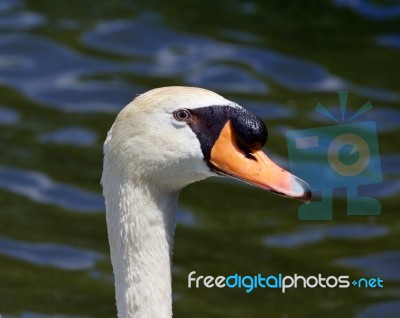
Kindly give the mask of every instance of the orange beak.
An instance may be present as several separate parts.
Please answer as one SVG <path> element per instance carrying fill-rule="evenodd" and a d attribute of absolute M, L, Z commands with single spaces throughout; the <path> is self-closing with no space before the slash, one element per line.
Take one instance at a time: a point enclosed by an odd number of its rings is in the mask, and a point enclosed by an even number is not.
<path fill-rule="evenodd" d="M 222 173 L 269 191 L 285 196 L 300 200 L 304 202 L 310 202 L 311 198 L 311 190 L 307 183 L 283 169 L 270 160 L 267 155 L 260 150 L 254 150 L 248 157 L 238 146 L 236 137 L 231 123 L 229 120 L 223 128 L 211 151 L 210 162 L 218 171 Z"/>

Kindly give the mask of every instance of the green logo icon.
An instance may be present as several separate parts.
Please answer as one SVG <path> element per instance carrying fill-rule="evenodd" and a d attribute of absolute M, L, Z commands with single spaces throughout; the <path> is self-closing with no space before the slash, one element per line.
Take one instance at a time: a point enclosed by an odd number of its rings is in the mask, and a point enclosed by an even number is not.
<path fill-rule="evenodd" d="M 362 197 L 359 193 L 360 186 L 382 182 L 382 175 L 378 144 L 376 124 L 372 121 L 360 121 L 356 119 L 372 108 L 372 104 L 368 101 L 347 121 L 345 120 L 347 96 L 347 91 L 339 91 L 341 118 L 337 118 L 321 104 L 316 105 L 316 111 L 335 122 L 335 125 L 308 129 L 290 131 L 286 134 L 290 166 L 293 173 L 308 182 L 313 192 L 322 194 L 320 200 L 315 200 L 299 207 L 299 220 L 333 220 L 333 207 L 332 203 L 333 191 L 338 188 L 345 188 L 347 203 L 346 211 L 347 215 L 381 215 L 381 206 L 379 201 L 370 197 Z"/>

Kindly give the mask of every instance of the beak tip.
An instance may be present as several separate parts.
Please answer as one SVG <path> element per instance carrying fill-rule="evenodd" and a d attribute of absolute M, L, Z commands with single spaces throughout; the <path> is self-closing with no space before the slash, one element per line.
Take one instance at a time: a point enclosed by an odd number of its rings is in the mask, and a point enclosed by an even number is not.
<path fill-rule="evenodd" d="M 299 178 L 295 176 L 292 176 L 292 180 L 293 188 L 294 192 L 298 193 L 298 197 L 297 195 L 296 198 L 299 199 L 305 203 L 310 203 L 312 197 L 312 193 L 310 187 L 306 182 Z"/>

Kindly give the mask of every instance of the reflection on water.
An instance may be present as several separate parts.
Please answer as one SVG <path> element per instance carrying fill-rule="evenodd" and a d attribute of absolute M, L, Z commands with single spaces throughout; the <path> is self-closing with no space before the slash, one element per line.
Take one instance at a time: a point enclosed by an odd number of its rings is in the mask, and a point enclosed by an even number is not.
<path fill-rule="evenodd" d="M 19 113 L 16 111 L 12 109 L 8 108 L 0 107 L 0 125 L 14 124 L 17 123 L 20 117 Z"/>
<path fill-rule="evenodd" d="M 385 235 L 389 232 L 386 227 L 379 225 L 349 224 L 340 224 L 342 225 L 326 226 L 319 225 L 315 226 L 302 226 L 297 232 L 277 234 L 268 236 L 264 239 L 264 243 L 269 246 L 276 247 L 294 248 L 309 244 L 314 244 L 326 239 L 356 240 L 369 239 Z"/>
<path fill-rule="evenodd" d="M 46 266 L 53 266 L 65 270 L 79 270 L 91 268 L 97 261 L 103 258 L 102 254 L 80 248 L 77 248 L 60 244 L 48 243 L 33 243 L 24 241 L 20 241 L 4 237 L 0 237 L 0 255 L 3 255 L 21 260 L 35 265 Z"/>
<path fill-rule="evenodd" d="M 193 86 L 202 86 L 206 85 L 213 90 L 234 93 L 266 93 L 268 89 L 267 85 L 261 82 L 249 74 L 241 68 L 227 65 L 211 65 L 205 69 L 201 68 L 198 72 L 194 71 L 191 77 L 187 79 L 187 84 Z"/>
<path fill-rule="evenodd" d="M 335 3 L 340 6 L 345 6 L 368 18 L 375 20 L 394 20 L 400 17 L 400 5 L 396 4 L 390 4 L 390 0 L 388 5 L 374 4 L 372 0 L 334 0 Z"/>
<path fill-rule="evenodd" d="M 379 106 L 381 107 L 375 107 L 363 114 L 357 120 L 353 120 L 350 122 L 374 121 L 376 124 L 379 132 L 385 132 L 397 130 L 399 128 L 400 116 L 400 111 L 392 108 Z M 317 112 L 312 112 L 310 115 L 316 120 L 323 123 L 328 124 L 336 124 L 335 122 Z M 341 118 L 340 108 L 336 107 L 327 107 L 328 111 L 336 118 Z M 356 112 L 356 110 L 351 110 L 347 109 L 345 116 L 345 121 L 348 121 Z M 400 98 L 400 94 L 395 94 L 397 95 L 396 100 Z"/>
<path fill-rule="evenodd" d="M 0 4 L 0 30 L 19 30 L 17 31 L 25 30 L 40 26 L 44 24 L 46 19 L 43 15 L 33 12 L 23 10 L 23 6 L 23 2 L 19 0 L 2 0 Z M 22 9 L 21 11 L 16 11 L 16 9 Z"/>
<path fill-rule="evenodd" d="M 44 23 L 44 19 L 42 16 L 35 13 L 27 12 L 23 12 L 9 16 L 4 14 L 0 16 L 0 30 L 9 30 L 7 29 L 16 30 L 21 30 L 30 29 L 34 27 L 38 27 Z"/>
<path fill-rule="evenodd" d="M 365 275 L 378 276 L 386 280 L 396 281 L 400 281 L 400 251 L 387 251 L 379 253 L 370 255 L 351 257 L 342 258 L 337 260 L 336 263 L 343 266 L 348 267 L 354 267 L 360 269 Z"/>
<path fill-rule="evenodd" d="M 65 144 L 71 144 L 77 146 L 86 146 L 93 145 L 97 139 L 97 134 L 91 130 L 80 127 L 69 127 L 67 128 L 63 128 L 56 131 L 45 133 L 40 135 L 39 138 L 40 141 L 48 143 Z"/>
<path fill-rule="evenodd" d="M 38 37 L 19 35 L 0 36 L 0 83 L 19 89 L 33 100 L 42 103 L 47 106 L 54 107 L 60 110 L 76 112 L 105 111 L 116 111 L 129 102 L 135 95 L 135 88 L 125 83 L 107 82 L 98 80 L 88 82 L 80 79 L 81 77 L 108 70 L 113 72 L 119 69 L 117 64 L 86 57 L 58 44 Z M 29 55 L 25 54 L 29 50 Z"/>
<path fill-rule="evenodd" d="M 0 109 L 0 231 L 0 312 L 3 317 L 43 318 L 52 317 L 115 317 L 111 267 L 108 261 L 103 202 L 99 180 L 101 172 L 102 140 L 119 110 L 138 94 L 156 86 L 177 85 L 195 85 L 213 89 L 244 106 L 267 121 L 270 136 L 266 151 L 282 167 L 289 168 L 285 138 L 286 131 L 332 125 L 312 110 L 319 101 L 338 116 L 336 90 L 348 90 L 353 102 L 347 114 L 348 118 L 369 98 L 375 107 L 358 120 L 376 121 L 384 182 L 360 188 L 361 194 L 379 198 L 383 209 L 372 225 L 367 218 L 348 218 L 342 215 L 330 223 L 297 223 L 296 214 L 298 203 L 271 196 L 229 180 L 194 185 L 181 196 L 185 204 L 177 213 L 177 237 L 173 271 L 175 317 L 190 317 L 195 312 L 204 317 L 258 317 L 267 310 L 271 317 L 348 317 L 367 318 L 400 316 L 399 302 L 386 295 L 399 295 L 400 257 L 397 247 L 399 223 L 396 212 L 400 192 L 398 138 L 400 123 L 398 80 L 398 52 L 400 45 L 398 29 L 399 6 L 395 1 L 337 0 L 315 3 L 312 9 L 289 1 L 287 6 L 276 6 L 275 2 L 256 1 L 219 6 L 215 3 L 194 3 L 182 14 L 180 5 L 172 2 L 112 2 L 84 1 L 78 6 L 65 5 L 62 1 L 2 0 L 0 4 L 0 88 L 3 94 Z M 192 271 L 225 275 L 230 271 L 270 273 L 284 272 L 304 274 L 331 273 L 338 268 L 350 276 L 360 274 L 382 277 L 390 282 L 390 291 L 376 289 L 372 300 L 369 291 L 337 290 L 329 294 L 324 290 L 304 290 L 284 295 L 271 293 L 253 294 L 249 297 L 226 290 L 187 290 L 186 273 Z M 345 198 L 344 191 L 335 193 L 338 205 L 344 204 Z M 311 173 L 324 175 L 317 163 L 311 167 Z M 91 249 L 74 247 L 76 241 Z M 303 255 L 312 248 L 311 259 Z M 28 241 L 33 232 L 36 242 Z"/>
<path fill-rule="evenodd" d="M 361 87 L 355 86 L 352 91 L 361 95 L 369 99 L 376 99 L 385 102 L 398 102 L 400 99 L 400 95 L 398 92 L 381 89 L 374 87 L 366 87 L 368 86 Z"/>
<path fill-rule="evenodd" d="M 364 309 L 362 310 L 357 314 L 357 318 L 379 318 L 383 317 L 388 318 L 398 318 L 400 315 L 400 302 L 398 301 L 389 301 L 385 302 L 377 303 L 369 305 Z"/>
<path fill-rule="evenodd" d="M 256 114 L 262 118 L 268 118 L 268 120 L 276 119 L 293 118 L 295 114 L 295 110 L 291 107 L 282 104 L 276 103 L 257 102 L 248 100 L 237 100 L 238 104 L 241 105 L 250 111 Z"/>
<path fill-rule="evenodd" d="M 266 86 L 261 80 L 257 80 L 250 73 L 258 73 L 258 77 L 264 77 L 272 80 L 286 87 L 297 90 L 334 91 L 344 87 L 344 82 L 337 77 L 330 74 L 321 66 L 311 62 L 269 50 L 252 47 L 236 46 L 215 41 L 209 38 L 175 32 L 171 30 L 137 22 L 123 21 L 102 24 L 93 30 L 85 34 L 83 38 L 84 43 L 94 48 L 137 57 L 145 60 L 128 66 L 133 73 L 149 76 L 182 76 L 188 85 L 205 86 L 218 87 L 223 93 L 226 88 L 228 93 L 239 87 L 239 92 L 255 93 L 265 92 Z M 242 66 L 240 70 L 234 66 L 239 61 Z M 229 85 L 225 85 L 225 80 L 229 78 Z M 146 37 L 139 37 L 138 34 L 146 34 Z M 149 57 L 153 60 L 146 61 Z"/>
<path fill-rule="evenodd" d="M 26 312 L 21 312 L 20 314 L 16 315 L 1 315 L 0 318 L 85 318 L 88 316 L 76 316 L 60 314 L 50 315 L 42 314 L 34 312 L 24 311 Z"/>
<path fill-rule="evenodd" d="M 3 0 L 0 4 L 0 13 L 6 12 L 12 10 L 12 9 L 16 9 L 17 7 L 21 6 L 22 2 L 21 0 Z"/>
<path fill-rule="evenodd" d="M 0 167 L 0 188 L 26 197 L 36 202 L 52 204 L 56 205 L 60 207 L 75 211 L 86 212 L 96 212 L 104 210 L 104 202 L 103 197 L 99 194 L 89 192 L 70 185 L 65 184 L 54 181 L 45 175 L 39 172 L 12 168 L 10 167 Z"/>
<path fill-rule="evenodd" d="M 400 48 L 400 34 L 384 34 L 386 35 L 382 35 L 377 38 L 377 43 L 383 46 L 399 50 Z"/>
<path fill-rule="evenodd" d="M 12 167 L 0 167 L 0 188 L 10 192 L 25 196 L 31 200 L 41 203 L 52 204 L 72 211 L 83 212 L 103 212 L 105 208 L 103 196 L 99 194 L 90 192 L 70 185 L 54 181 L 44 174 L 34 171 L 11 168 Z M 177 210 L 177 222 L 184 225 L 193 226 L 196 222 L 192 213 L 184 209 Z M 58 143 L 63 143 L 67 140 L 57 140 Z M 68 137 L 74 138 L 72 135 Z"/>

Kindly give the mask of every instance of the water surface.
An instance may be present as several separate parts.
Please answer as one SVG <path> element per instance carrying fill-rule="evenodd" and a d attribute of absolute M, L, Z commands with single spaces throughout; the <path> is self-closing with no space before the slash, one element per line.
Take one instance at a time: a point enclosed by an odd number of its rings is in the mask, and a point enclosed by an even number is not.
<path fill-rule="evenodd" d="M 369 99 L 374 107 L 357 120 L 376 122 L 384 182 L 360 188 L 361 193 L 378 198 L 382 205 L 382 216 L 349 217 L 345 213 L 345 190 L 335 191 L 333 220 L 329 222 L 299 222 L 297 215 L 298 202 L 275 196 L 236 182 L 217 179 L 190 185 L 181 195 L 173 266 L 174 317 L 264 317 L 344 317 L 368 318 L 400 316 L 400 274 L 399 168 L 400 156 L 398 138 L 400 122 L 399 4 L 395 1 L 321 1 L 310 5 L 299 1 L 273 2 L 256 1 L 206 2 L 103 2 L 88 0 L 75 3 L 45 0 L 3 0 L 0 4 L 0 234 L 0 314 L 2 318 L 93 317 L 116 317 L 114 291 L 100 182 L 102 166 L 102 143 L 118 111 L 138 94 L 155 87 L 171 85 L 194 85 L 214 90 L 246 107 L 264 119 L 270 132 L 266 152 L 282 166 L 289 168 L 285 135 L 289 130 L 322 127 L 336 123 L 314 111 L 317 102 L 323 104 L 335 116 L 339 115 L 337 90 L 349 90 L 347 120 Z M 194 270 L 203 275 L 257 274 L 348 275 L 353 278 L 379 276 L 385 280 L 383 289 L 299 289 L 283 294 L 276 290 L 257 290 L 250 294 L 238 289 L 187 289 L 187 274 Z"/>

